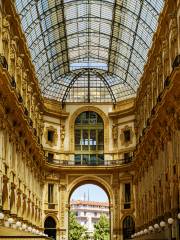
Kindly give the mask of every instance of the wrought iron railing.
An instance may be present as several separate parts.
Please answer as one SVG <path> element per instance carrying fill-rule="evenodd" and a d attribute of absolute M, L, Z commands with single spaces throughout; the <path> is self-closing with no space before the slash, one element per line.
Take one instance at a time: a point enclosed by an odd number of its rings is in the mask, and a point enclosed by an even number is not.
<path fill-rule="evenodd" d="M 99 160 L 99 159 L 92 161 L 74 161 L 65 160 L 51 159 L 53 158 L 49 159 L 47 157 L 47 162 L 51 164 L 53 164 L 61 166 L 117 166 L 125 164 L 128 164 L 132 162 L 133 161 L 133 157 L 130 157 L 128 158 L 116 160 Z"/>

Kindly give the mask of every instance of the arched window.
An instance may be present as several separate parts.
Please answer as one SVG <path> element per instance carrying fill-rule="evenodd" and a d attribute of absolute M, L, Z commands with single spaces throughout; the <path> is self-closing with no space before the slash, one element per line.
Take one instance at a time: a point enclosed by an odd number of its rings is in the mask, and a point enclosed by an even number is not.
<path fill-rule="evenodd" d="M 56 224 L 55 220 L 51 217 L 47 217 L 44 223 L 44 229 L 45 227 L 44 233 L 48 235 L 50 237 L 55 240 L 56 238 Z"/>
<path fill-rule="evenodd" d="M 127 216 L 123 221 L 123 238 L 124 240 L 127 239 L 131 239 L 131 235 L 135 232 L 135 224 L 133 218 L 131 216 Z"/>
<path fill-rule="evenodd" d="M 76 118 L 75 123 L 75 164 L 79 165 L 83 164 L 84 165 L 99 165 L 104 163 L 104 124 L 102 118 L 96 113 L 92 111 L 87 111 L 82 113 Z"/>

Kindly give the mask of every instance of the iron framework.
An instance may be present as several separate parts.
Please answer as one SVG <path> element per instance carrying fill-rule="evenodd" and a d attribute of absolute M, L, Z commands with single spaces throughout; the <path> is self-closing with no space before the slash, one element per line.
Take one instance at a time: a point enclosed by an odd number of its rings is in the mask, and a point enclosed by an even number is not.
<path fill-rule="evenodd" d="M 162 10 L 164 4 L 164 0 L 53 0 L 15 0 L 17 11 L 18 11 L 31 53 L 32 58 L 43 94 L 46 97 L 58 100 L 63 102 L 68 101 L 77 101 L 81 102 L 86 101 L 83 95 L 83 89 L 88 88 L 88 97 L 87 101 L 104 102 L 114 102 L 131 97 L 135 96 L 147 57 L 148 50 L 151 47 L 153 34 L 156 30 L 159 15 Z M 101 88 L 104 89 L 104 94 L 99 94 Z M 92 93 L 99 97 L 94 98 L 90 95 Z M 84 90 L 84 96 L 87 91 Z"/>

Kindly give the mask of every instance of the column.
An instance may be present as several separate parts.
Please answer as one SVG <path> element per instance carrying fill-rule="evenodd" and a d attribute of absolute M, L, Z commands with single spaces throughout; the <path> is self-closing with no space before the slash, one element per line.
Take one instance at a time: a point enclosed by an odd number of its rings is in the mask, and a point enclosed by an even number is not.
<path fill-rule="evenodd" d="M 68 240 L 68 222 L 69 208 L 67 207 L 66 200 L 66 185 L 64 184 L 60 184 L 59 188 L 60 194 L 60 204 L 59 208 L 60 216 L 59 215 L 60 223 L 60 240 Z"/>

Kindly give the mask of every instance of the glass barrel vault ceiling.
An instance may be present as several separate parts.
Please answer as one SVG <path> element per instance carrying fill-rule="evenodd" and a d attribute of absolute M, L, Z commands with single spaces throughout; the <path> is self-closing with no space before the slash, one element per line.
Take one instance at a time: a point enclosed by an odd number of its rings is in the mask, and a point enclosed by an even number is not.
<path fill-rule="evenodd" d="M 164 4 L 164 0 L 16 0 L 16 7 L 21 19 L 23 29 L 25 33 L 42 91 L 43 96 L 61 101 L 96 102 L 115 102 L 135 96 L 147 57 L 148 50 L 151 47 L 153 34 L 156 30 L 159 15 L 162 10 Z"/>

